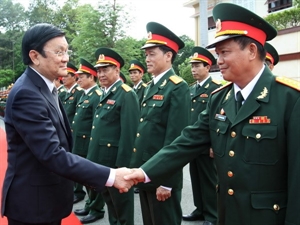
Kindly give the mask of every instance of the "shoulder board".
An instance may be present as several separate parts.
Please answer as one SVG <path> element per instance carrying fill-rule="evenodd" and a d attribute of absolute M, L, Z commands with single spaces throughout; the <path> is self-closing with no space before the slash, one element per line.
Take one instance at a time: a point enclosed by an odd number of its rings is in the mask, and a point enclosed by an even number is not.
<path fill-rule="evenodd" d="M 221 85 L 221 82 L 217 80 L 213 79 L 212 78 L 212 82 L 218 85 Z"/>
<path fill-rule="evenodd" d="M 76 89 L 79 91 L 84 90 L 80 87 L 76 87 Z"/>
<path fill-rule="evenodd" d="M 286 77 L 276 77 L 276 81 L 279 83 L 283 84 L 287 86 L 297 90 L 300 91 L 300 82 Z"/>
<path fill-rule="evenodd" d="M 176 75 L 173 75 L 172 77 L 171 75 L 169 79 L 175 84 L 177 84 L 183 81 L 184 80 L 180 77 Z"/>
<path fill-rule="evenodd" d="M 96 89 L 95 91 L 99 97 L 100 95 L 101 97 L 102 93 L 99 89 Z"/>
<path fill-rule="evenodd" d="M 152 79 L 145 84 L 148 85 L 151 83 L 153 79 Z"/>
<path fill-rule="evenodd" d="M 147 84 L 143 83 L 142 84 L 143 87 L 147 87 Z"/>
<path fill-rule="evenodd" d="M 122 88 L 127 92 L 130 92 L 128 91 L 132 90 L 132 88 L 126 84 L 122 84 Z"/>
<path fill-rule="evenodd" d="M 188 86 L 192 86 L 196 84 L 198 82 L 196 81 L 192 83 Z"/>
<path fill-rule="evenodd" d="M 212 94 L 216 93 L 217 92 L 218 92 L 226 87 L 230 86 L 231 84 L 232 86 L 232 82 L 229 82 L 224 85 L 218 88 L 211 93 Z"/>

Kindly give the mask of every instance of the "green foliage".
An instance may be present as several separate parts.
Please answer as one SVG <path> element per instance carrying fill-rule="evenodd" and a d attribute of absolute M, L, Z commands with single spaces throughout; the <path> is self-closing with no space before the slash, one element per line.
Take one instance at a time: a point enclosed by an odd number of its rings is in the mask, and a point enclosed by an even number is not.
<path fill-rule="evenodd" d="M 298 2 L 298 6 L 297 8 L 293 8 L 279 12 L 276 12 L 268 15 L 265 19 L 268 22 L 273 26 L 274 26 L 276 30 L 280 30 L 297 26 L 300 26 L 300 5 Z"/>
<path fill-rule="evenodd" d="M 188 59 L 187 57 L 183 63 L 179 65 L 180 76 L 189 84 L 193 84 L 191 83 L 195 82 L 195 80 L 192 75 L 191 70 L 191 66 L 189 57 Z"/>
<path fill-rule="evenodd" d="M 15 75 L 13 70 L 7 69 L 5 70 L 0 70 L 0 87 L 6 87 L 10 84 L 14 82 L 15 79 L 14 76 Z"/>

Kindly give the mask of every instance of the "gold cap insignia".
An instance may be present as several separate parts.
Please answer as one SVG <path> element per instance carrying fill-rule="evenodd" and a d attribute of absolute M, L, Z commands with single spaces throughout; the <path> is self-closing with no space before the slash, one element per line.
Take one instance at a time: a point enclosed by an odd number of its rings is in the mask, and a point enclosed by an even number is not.
<path fill-rule="evenodd" d="M 147 39 L 150 40 L 152 39 L 152 32 L 148 32 L 148 36 Z"/>
<path fill-rule="evenodd" d="M 100 54 L 98 60 L 105 60 L 105 58 L 104 54 Z"/>
<path fill-rule="evenodd" d="M 130 68 L 133 68 L 134 66 L 133 62 L 130 66 Z"/>
<path fill-rule="evenodd" d="M 198 57 L 198 53 L 196 51 L 193 56 L 193 58 L 197 58 Z"/>
<path fill-rule="evenodd" d="M 217 34 L 220 30 L 221 31 L 222 28 L 221 21 L 220 19 L 217 19 L 216 24 L 216 32 Z"/>

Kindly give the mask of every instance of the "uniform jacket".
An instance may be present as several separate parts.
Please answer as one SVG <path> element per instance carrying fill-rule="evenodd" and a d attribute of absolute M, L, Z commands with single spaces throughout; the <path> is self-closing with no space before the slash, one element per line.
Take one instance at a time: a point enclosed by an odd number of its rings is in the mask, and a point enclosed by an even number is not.
<path fill-rule="evenodd" d="M 98 86 L 93 87 L 87 94 L 83 93 L 80 99 L 77 104 L 76 108 L 76 112 L 72 124 L 72 131 L 74 140 L 74 144 L 73 148 L 72 153 L 80 155 L 86 157 L 89 145 L 91 129 L 95 111 L 100 101 L 100 97 L 102 94 L 102 92 Z"/>
<path fill-rule="evenodd" d="M 219 85 L 215 80 L 214 82 L 210 76 L 201 87 L 201 88 L 197 90 L 196 85 L 197 87 L 197 82 L 196 82 L 189 87 L 190 88 L 191 104 L 191 124 L 192 124 L 197 121 L 199 113 L 203 111 L 206 107 L 210 94 L 216 89 L 220 87 L 220 83 Z"/>
<path fill-rule="evenodd" d="M 147 86 L 147 84 L 146 84 L 142 82 L 141 82 L 135 90 L 135 91 L 137 95 L 139 100 L 139 104 L 141 104 L 142 101 L 144 96 L 145 89 Z"/>
<path fill-rule="evenodd" d="M 62 117 L 52 95 L 43 79 L 30 68 L 27 68 L 21 77 L 17 80 L 8 97 L 6 114 L 4 119 L 8 145 L 8 167 L 5 175 L 2 192 L 2 197 L 1 214 L 18 221 L 29 223 L 43 223 L 56 221 L 68 216 L 71 212 L 73 205 L 73 180 L 77 182 L 85 184 L 98 191 L 103 189 L 110 172 L 109 168 L 92 163 L 78 156 L 71 154 L 72 144 L 72 136 L 66 115 L 62 109 Z M 59 108 L 63 109 L 61 103 Z"/>
<path fill-rule="evenodd" d="M 218 198 L 219 225 L 296 225 L 300 224 L 300 199 L 299 195 L 300 185 L 300 144 L 299 140 L 300 134 L 300 99 L 299 84 L 297 90 L 286 85 L 273 76 L 269 69 L 265 68 L 263 73 L 239 112 L 235 115 L 235 102 L 233 85 L 228 85 L 212 95 L 209 101 L 207 109 L 201 113 L 198 122 L 191 126 L 184 129 L 180 137 L 175 140 L 172 145 L 165 148 L 142 167 L 151 180 L 163 182 L 163 177 L 165 178 L 172 174 L 192 159 L 206 150 L 208 146 L 212 145 L 219 178 L 219 185 L 217 186 Z"/>
<path fill-rule="evenodd" d="M 80 98 L 84 92 L 82 88 L 81 88 L 76 84 L 70 92 L 66 92 L 65 97 L 63 101 L 63 105 L 67 115 L 69 123 L 71 124 L 73 121 L 74 116 L 76 111 L 76 106 Z"/>
<path fill-rule="evenodd" d="M 119 80 L 114 84 L 106 94 L 103 93 L 95 113 L 92 128 L 90 141 L 87 158 L 91 161 L 112 167 L 128 167 L 131 156 L 139 118 L 139 113 L 140 111 L 137 96 L 133 89 Z"/>
<path fill-rule="evenodd" d="M 142 102 L 140 119 L 132 156 L 131 167 L 138 167 L 148 160 L 163 147 L 169 144 L 179 135 L 181 131 L 190 122 L 190 92 L 187 83 L 181 78 L 175 75 L 174 69 L 170 69 L 151 89 L 149 84 Z M 180 189 L 182 188 L 182 171 L 179 171 L 172 176 L 160 185 Z M 156 189 L 160 184 L 150 185 L 152 184 L 141 184 L 139 187 L 149 189 Z M 171 161 L 167 163 L 172 163 Z"/>
<path fill-rule="evenodd" d="M 66 93 L 67 93 L 67 89 L 62 85 L 57 89 L 59 98 L 61 101 L 64 101 Z"/>

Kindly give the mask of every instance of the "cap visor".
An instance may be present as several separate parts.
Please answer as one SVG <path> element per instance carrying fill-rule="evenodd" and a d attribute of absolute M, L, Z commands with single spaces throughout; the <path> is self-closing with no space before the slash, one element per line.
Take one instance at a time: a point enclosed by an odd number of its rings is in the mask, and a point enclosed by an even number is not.
<path fill-rule="evenodd" d="M 114 64 L 104 63 L 100 63 L 98 64 L 97 64 L 93 67 L 97 68 L 98 67 L 103 67 L 111 65 L 112 65 Z"/>
<path fill-rule="evenodd" d="M 154 47 L 161 46 L 162 46 L 162 44 L 150 43 L 149 43 L 145 44 L 145 45 L 140 48 L 143 49 Z"/>
<path fill-rule="evenodd" d="M 76 71 L 75 74 L 81 74 L 85 72 L 82 71 Z"/>
<path fill-rule="evenodd" d="M 216 44 L 225 40 L 236 37 L 240 36 L 244 36 L 242 35 L 224 35 L 220 36 L 214 39 L 214 41 L 210 43 L 210 44 L 206 46 L 207 49 L 212 48 L 214 48 Z"/>

